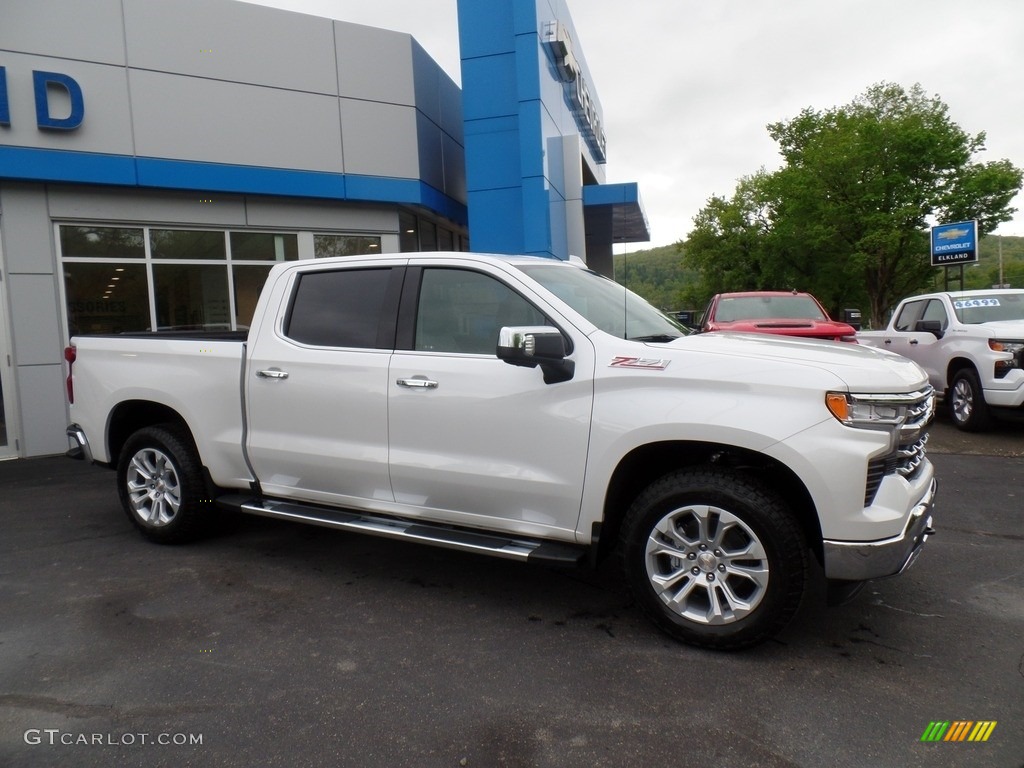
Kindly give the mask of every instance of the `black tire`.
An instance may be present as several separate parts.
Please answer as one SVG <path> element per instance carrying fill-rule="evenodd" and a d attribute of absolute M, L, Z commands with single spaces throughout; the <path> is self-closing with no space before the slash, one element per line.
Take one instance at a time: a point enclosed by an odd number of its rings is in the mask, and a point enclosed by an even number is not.
<path fill-rule="evenodd" d="M 205 491 L 200 460 L 191 438 L 181 430 L 171 425 L 161 425 L 139 429 L 126 441 L 120 455 L 117 470 L 117 486 L 122 505 L 129 519 L 145 537 L 155 542 L 166 544 L 181 543 L 192 540 L 201 534 L 213 506 Z"/>
<path fill-rule="evenodd" d="M 809 558 L 802 530 L 784 502 L 775 493 L 754 478 L 737 471 L 708 466 L 678 470 L 652 483 L 632 504 L 623 523 L 620 551 L 625 580 L 637 605 L 659 628 L 682 642 L 705 648 L 736 650 L 757 645 L 781 631 L 798 611 L 808 578 Z"/>
<path fill-rule="evenodd" d="M 954 374 L 945 398 L 950 418 L 956 427 L 967 432 L 976 432 L 988 429 L 991 425 L 991 413 L 984 397 L 983 390 L 976 372 L 970 368 L 964 368 Z"/>

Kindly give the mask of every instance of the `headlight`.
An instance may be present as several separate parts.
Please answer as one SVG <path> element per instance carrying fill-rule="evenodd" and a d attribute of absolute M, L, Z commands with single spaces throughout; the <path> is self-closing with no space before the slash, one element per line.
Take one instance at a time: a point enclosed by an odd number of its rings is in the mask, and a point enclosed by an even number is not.
<path fill-rule="evenodd" d="M 869 429 L 889 429 L 899 426 L 905 421 L 907 413 L 907 405 L 892 402 L 891 396 L 877 396 L 830 392 L 826 396 L 826 405 L 834 417 L 846 426 Z"/>
<path fill-rule="evenodd" d="M 997 379 L 1002 379 L 1015 369 L 1024 368 L 1024 342 L 989 339 L 988 343 L 991 350 L 1011 355 L 1009 359 L 999 359 L 994 361 L 993 375 Z"/>
<path fill-rule="evenodd" d="M 990 339 L 988 343 L 990 348 L 994 351 L 1001 352 L 1005 352 L 1016 355 L 1024 349 L 1024 342 L 1016 341 L 1007 341 Z"/>

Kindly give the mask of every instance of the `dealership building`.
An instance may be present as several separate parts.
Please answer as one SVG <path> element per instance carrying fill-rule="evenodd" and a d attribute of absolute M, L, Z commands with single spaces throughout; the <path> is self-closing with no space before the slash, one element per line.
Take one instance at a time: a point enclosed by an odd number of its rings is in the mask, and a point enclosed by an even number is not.
<path fill-rule="evenodd" d="M 409 34 L 225 0 L 9 0 L 0 20 L 0 458 L 48 455 L 67 449 L 64 347 L 72 335 L 179 328 L 238 329 L 248 327 L 262 282 L 275 262 L 331 256 L 435 250 L 469 250 L 583 259 L 596 271 L 611 273 L 613 244 L 650 240 L 637 185 L 605 183 L 606 140 L 600 103 L 564 0 L 458 0 L 461 89 Z"/>

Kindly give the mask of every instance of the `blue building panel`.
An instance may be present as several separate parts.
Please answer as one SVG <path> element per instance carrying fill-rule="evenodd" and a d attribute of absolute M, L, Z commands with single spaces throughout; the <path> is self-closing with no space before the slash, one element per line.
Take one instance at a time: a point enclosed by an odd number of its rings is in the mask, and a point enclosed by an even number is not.
<path fill-rule="evenodd" d="M 471 191 L 518 186 L 522 177 L 519 161 L 520 140 L 518 132 L 514 130 L 501 131 L 467 135 L 465 141 L 466 165 L 480 169 L 474 176 L 474 186 L 468 187 Z"/>
<path fill-rule="evenodd" d="M 541 69 L 540 58 L 545 55 L 538 45 L 538 37 L 536 28 L 527 34 L 517 35 L 516 40 L 515 60 L 516 64 L 515 77 L 515 83 L 519 101 L 540 100 L 541 96 Z"/>
<path fill-rule="evenodd" d="M 114 155 L 49 149 L 4 146 L 0 146 L 0 177 L 28 181 L 51 182 L 91 183 L 134 186 L 137 182 L 136 167 L 133 158 Z"/>
<path fill-rule="evenodd" d="M 418 204 L 428 209 L 436 212 L 442 216 L 464 227 L 468 225 L 468 215 L 467 206 L 453 199 L 427 184 L 419 183 L 419 191 Z M 351 177 L 348 185 L 351 189 Z"/>
<path fill-rule="evenodd" d="M 582 178 L 604 182 L 605 141 L 602 110 L 565 0 L 458 0 L 461 48 L 471 236 L 475 248 L 486 251 L 515 252 L 521 247 L 530 253 L 568 259 L 570 249 L 584 248 L 606 267 L 610 265 L 612 241 L 634 241 L 633 236 L 646 233 L 646 227 L 614 231 L 620 221 L 636 222 L 639 199 L 626 201 L 624 211 L 617 211 L 614 203 L 603 204 L 601 232 L 585 234 L 585 245 L 578 233 L 586 231 L 587 214 L 577 192 L 567 196 L 566 189 L 579 190 Z M 498 200 L 507 205 L 508 195 L 476 196 L 472 192 L 493 189 L 500 178 L 500 185 L 515 184 L 521 198 L 521 219 L 476 209 Z M 507 118 L 511 99 L 517 102 L 515 127 L 488 123 L 488 119 Z M 514 158 L 501 157 L 496 153 L 509 151 L 508 138 L 514 134 L 518 140 Z M 490 130 L 495 134 L 489 141 L 482 136 Z"/>
<path fill-rule="evenodd" d="M 473 247 L 475 251 L 517 254 L 527 253 L 522 233 L 521 223 L 525 218 L 521 191 L 519 187 L 512 188 L 472 191 L 468 193 L 470 216 L 470 237 L 477 228 L 492 234 L 485 245 L 474 240 Z"/>
<path fill-rule="evenodd" d="M 511 2 L 512 7 L 514 30 L 517 35 L 526 34 L 536 31 L 538 22 L 544 18 L 548 18 L 547 14 L 551 8 L 551 4 L 546 2 L 537 2 L 537 0 L 505 0 Z"/>
<path fill-rule="evenodd" d="M 510 53 L 514 50 L 515 22 L 513 3 L 508 0 L 474 0 L 470 2 L 459 1 L 458 8 L 460 53 L 463 61 L 483 56 L 490 56 L 505 52 Z"/>
<path fill-rule="evenodd" d="M 638 185 L 633 183 L 589 185 L 584 187 L 584 205 L 589 206 L 631 204 L 640 204 Z"/>
<path fill-rule="evenodd" d="M 474 98 L 463 101 L 463 122 L 516 114 L 520 99 L 516 86 L 516 59 L 513 53 L 504 53 L 482 58 L 462 61 L 462 77 L 464 93 L 474 93 Z"/>

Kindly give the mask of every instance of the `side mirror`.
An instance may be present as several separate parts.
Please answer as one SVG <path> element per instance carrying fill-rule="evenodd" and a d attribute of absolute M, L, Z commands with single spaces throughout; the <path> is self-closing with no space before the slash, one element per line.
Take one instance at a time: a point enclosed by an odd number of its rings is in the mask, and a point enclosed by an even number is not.
<path fill-rule="evenodd" d="M 843 321 L 858 331 L 862 329 L 862 315 L 859 309 L 848 308 L 843 310 Z"/>
<path fill-rule="evenodd" d="M 942 329 L 941 322 L 937 320 L 920 320 L 915 323 L 914 330 L 917 332 L 923 332 L 932 333 L 937 339 L 941 339 L 944 334 Z"/>
<path fill-rule="evenodd" d="M 512 327 L 502 327 L 499 331 L 496 353 L 498 358 L 512 365 L 527 367 L 540 367 L 543 373 L 545 383 L 550 384 L 567 381 L 573 378 L 575 365 L 573 361 L 566 359 L 567 352 L 563 335 L 557 328 L 546 326 L 516 326 Z"/>

